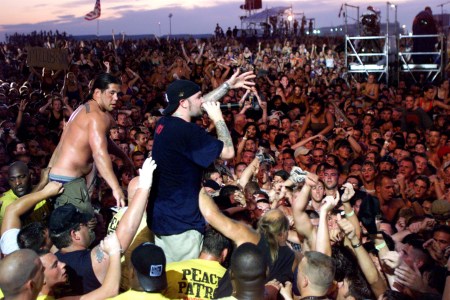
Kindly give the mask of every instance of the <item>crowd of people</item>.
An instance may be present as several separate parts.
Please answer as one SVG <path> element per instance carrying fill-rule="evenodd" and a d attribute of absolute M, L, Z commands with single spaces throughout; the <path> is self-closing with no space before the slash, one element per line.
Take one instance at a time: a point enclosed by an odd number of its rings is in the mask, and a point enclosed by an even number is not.
<path fill-rule="evenodd" d="M 276 38 L 237 37 L 233 34 L 219 35 L 210 39 L 130 39 L 124 35 L 107 40 L 81 41 L 57 32 L 12 36 L 1 46 L 0 59 L 0 208 L 1 239 L 0 287 L 5 299 L 52 299 L 74 296 L 84 299 L 148 299 L 450 299 L 450 81 L 427 82 L 425 75 L 417 82 L 406 76 L 388 85 L 381 83 L 375 74 L 352 76 L 346 71 L 340 38 L 310 36 L 282 41 Z M 27 66 L 27 45 L 68 51 L 67 71 Z"/>

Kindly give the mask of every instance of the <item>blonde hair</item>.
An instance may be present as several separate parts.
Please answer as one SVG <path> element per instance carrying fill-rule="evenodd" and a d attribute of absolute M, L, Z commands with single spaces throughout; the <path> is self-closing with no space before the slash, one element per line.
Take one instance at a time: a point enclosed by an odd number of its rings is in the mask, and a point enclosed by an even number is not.
<path fill-rule="evenodd" d="M 285 215 L 280 210 L 274 209 L 264 214 L 258 222 L 258 229 L 257 229 L 260 234 L 263 234 L 268 243 L 270 251 L 270 255 L 272 263 L 278 258 L 278 253 L 279 247 L 277 238 L 281 233 L 286 232 L 289 228 L 289 222 Z"/>

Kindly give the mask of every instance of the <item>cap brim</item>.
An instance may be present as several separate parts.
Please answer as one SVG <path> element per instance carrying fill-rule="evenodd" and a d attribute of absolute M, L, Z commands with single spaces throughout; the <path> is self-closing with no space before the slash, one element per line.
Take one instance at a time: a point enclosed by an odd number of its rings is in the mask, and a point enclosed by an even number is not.
<path fill-rule="evenodd" d="M 157 292 L 165 290 L 167 287 L 167 281 L 166 274 L 164 271 L 159 277 L 155 278 L 151 278 L 147 275 L 144 275 L 140 273 L 135 269 L 139 282 L 144 291 L 149 292 Z"/>

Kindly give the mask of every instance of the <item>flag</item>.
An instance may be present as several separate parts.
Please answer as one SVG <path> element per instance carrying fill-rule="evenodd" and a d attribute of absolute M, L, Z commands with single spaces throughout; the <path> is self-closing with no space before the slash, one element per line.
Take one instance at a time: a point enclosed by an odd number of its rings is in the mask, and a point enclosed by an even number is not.
<path fill-rule="evenodd" d="M 343 3 L 340 8 L 339 15 L 338 13 L 338 18 L 342 17 L 341 16 L 341 14 L 343 10 Z"/>
<path fill-rule="evenodd" d="M 94 5 L 94 10 L 85 15 L 85 20 L 86 20 L 90 21 L 100 17 L 101 13 L 101 9 L 100 0 L 96 0 L 95 7 Z"/>

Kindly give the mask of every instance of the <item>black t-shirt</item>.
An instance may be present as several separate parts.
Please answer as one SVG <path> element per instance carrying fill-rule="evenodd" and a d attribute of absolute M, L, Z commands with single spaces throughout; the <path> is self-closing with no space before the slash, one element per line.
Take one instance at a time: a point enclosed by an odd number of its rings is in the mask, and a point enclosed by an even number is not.
<path fill-rule="evenodd" d="M 211 164 L 220 155 L 224 143 L 207 134 L 205 130 L 195 124 L 187 122 L 177 117 L 168 116 L 160 119 L 156 127 L 152 156 L 157 165 L 151 190 L 149 204 L 147 208 L 147 224 L 157 234 L 166 235 L 179 234 L 189 230 L 196 230 L 203 232 L 205 222 L 199 210 L 198 197 L 201 186 L 201 178 L 203 170 Z"/>

